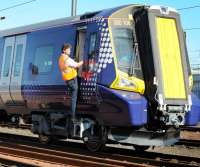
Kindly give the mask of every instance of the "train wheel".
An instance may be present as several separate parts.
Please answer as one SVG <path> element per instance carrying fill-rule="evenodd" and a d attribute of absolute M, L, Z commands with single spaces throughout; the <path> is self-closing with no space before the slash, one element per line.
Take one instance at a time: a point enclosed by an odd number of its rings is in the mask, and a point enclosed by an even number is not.
<path fill-rule="evenodd" d="M 87 149 L 91 151 L 92 152 L 102 151 L 105 147 L 106 140 L 104 139 L 99 135 L 100 136 L 96 136 L 90 135 L 92 134 L 88 131 L 87 131 L 84 133 L 83 140 L 86 145 Z"/>
<path fill-rule="evenodd" d="M 147 146 L 137 145 L 133 145 L 134 149 L 137 151 L 141 151 L 141 152 L 146 150 L 151 146 Z"/>
<path fill-rule="evenodd" d="M 103 149 L 105 146 L 105 144 L 101 141 L 99 139 L 95 140 L 95 139 L 90 140 L 92 139 L 89 140 L 83 143 L 87 144 L 86 145 L 87 149 L 91 151 L 91 152 L 95 152 L 103 150 Z"/>
<path fill-rule="evenodd" d="M 47 135 L 41 134 L 39 134 L 39 141 L 43 144 L 48 144 L 52 141 L 52 137 Z"/>

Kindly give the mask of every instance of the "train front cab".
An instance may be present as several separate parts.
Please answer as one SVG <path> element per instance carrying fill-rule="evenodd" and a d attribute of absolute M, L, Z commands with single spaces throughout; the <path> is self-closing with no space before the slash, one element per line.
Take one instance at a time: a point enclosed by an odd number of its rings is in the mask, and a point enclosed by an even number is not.
<path fill-rule="evenodd" d="M 157 110 L 155 114 L 160 113 L 159 119 L 167 125 L 175 125 L 179 126 L 184 124 L 185 113 L 189 111 L 191 107 L 191 96 L 189 78 L 189 67 L 187 62 L 185 45 L 179 16 L 177 12 L 173 9 L 165 7 L 153 6 L 148 9 L 148 12 L 142 11 L 142 10 L 135 13 L 135 19 L 137 19 L 136 26 L 139 44 L 140 43 L 144 42 L 144 37 L 140 34 L 148 34 L 147 39 L 148 45 L 146 44 L 141 47 L 140 50 L 142 54 L 143 69 L 145 77 L 145 82 L 150 84 L 146 86 L 147 97 L 149 101 L 156 101 L 157 105 Z M 144 28 L 139 29 L 140 24 L 145 24 Z M 149 67 L 144 65 L 144 64 L 150 63 Z M 143 48 L 145 50 L 142 53 Z M 150 71 L 147 74 L 146 71 Z"/>
<path fill-rule="evenodd" d="M 117 141 L 121 143 L 127 143 L 139 145 L 170 145 L 177 141 L 179 137 L 179 129 L 177 129 L 180 125 L 184 125 L 186 113 L 190 112 L 192 104 L 191 93 L 192 82 L 191 81 L 190 70 L 185 47 L 184 38 L 179 15 L 176 10 L 166 7 L 155 6 L 149 7 L 130 6 L 117 11 L 108 18 L 108 22 L 113 50 L 115 65 L 116 78 L 110 87 L 117 92 L 113 92 L 124 98 L 127 102 L 130 119 L 132 126 L 136 127 L 137 131 L 127 132 L 127 135 L 123 129 L 121 132 L 125 136 L 117 134 L 118 133 L 111 129 L 109 139 Z M 141 103 L 141 108 L 139 108 L 133 103 L 136 99 L 135 93 L 144 97 L 147 102 Z M 134 96 L 135 100 L 131 97 L 131 91 Z M 116 90 L 124 90 L 126 93 L 121 92 Z M 139 110 L 139 114 L 134 110 Z M 154 137 L 150 136 L 155 133 Z M 139 127 L 142 127 L 141 132 Z M 133 102 L 131 107 L 131 101 Z"/>

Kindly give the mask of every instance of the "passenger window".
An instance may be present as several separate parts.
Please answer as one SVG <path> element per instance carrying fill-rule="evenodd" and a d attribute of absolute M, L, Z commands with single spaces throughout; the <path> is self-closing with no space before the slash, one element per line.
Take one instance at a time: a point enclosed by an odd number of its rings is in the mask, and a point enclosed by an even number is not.
<path fill-rule="evenodd" d="M 96 47 L 97 37 L 97 33 L 94 33 L 90 35 L 89 51 L 88 60 L 88 71 L 92 72 L 95 71 L 95 60 L 96 50 L 95 52 Z"/>
<path fill-rule="evenodd" d="M 37 48 L 35 53 L 34 66 L 36 66 L 38 68 L 38 72 L 39 74 L 46 73 L 50 72 L 52 70 L 53 60 L 52 61 L 53 57 L 53 54 L 54 50 L 53 46 L 49 45 L 48 46 L 44 46 L 40 47 Z"/>
<path fill-rule="evenodd" d="M 7 46 L 6 49 L 5 59 L 3 73 L 3 77 L 8 77 L 9 75 L 10 62 L 12 53 L 12 46 Z"/>
<path fill-rule="evenodd" d="M 22 56 L 23 44 L 19 44 L 18 46 L 17 44 L 16 55 L 14 69 L 14 75 L 15 77 L 20 76 L 21 61 Z"/>

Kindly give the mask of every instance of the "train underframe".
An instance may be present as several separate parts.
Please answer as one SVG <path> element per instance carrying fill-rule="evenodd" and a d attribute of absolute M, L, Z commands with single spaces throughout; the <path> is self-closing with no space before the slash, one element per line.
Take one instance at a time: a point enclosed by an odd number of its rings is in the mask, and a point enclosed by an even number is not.
<path fill-rule="evenodd" d="M 180 130 L 173 127 L 161 127 L 159 128 L 151 125 L 122 127 L 106 125 L 94 117 L 90 115 L 81 114 L 77 115 L 77 122 L 72 122 L 70 114 L 63 112 L 56 111 L 46 112 L 42 112 L 38 111 L 36 112 L 32 112 L 31 116 L 10 115 L 6 121 L 18 126 L 21 124 L 31 124 L 31 130 L 34 134 L 38 134 L 39 140 L 43 143 L 47 143 L 52 142 L 58 139 L 71 139 L 82 140 L 90 151 L 98 151 L 104 148 L 105 144 L 114 143 L 114 144 L 129 145 L 133 146 L 137 150 L 145 150 L 149 148 L 149 146 L 160 146 L 171 145 L 178 141 L 180 134 Z"/>
<path fill-rule="evenodd" d="M 91 151 L 97 151 L 104 147 L 106 143 L 112 143 L 128 145 L 133 145 L 136 150 L 142 150 L 146 149 L 150 146 L 160 146 L 171 145 L 178 141 L 180 135 L 180 131 L 172 127 L 170 128 L 149 130 L 147 126 L 137 127 L 117 127 L 107 126 L 94 119 L 93 117 L 85 115 L 78 115 L 77 118 L 78 118 L 76 122 L 72 122 L 70 117 L 71 116 L 63 113 L 53 113 L 55 112 L 44 115 L 34 113 L 32 116 L 32 132 L 38 134 L 39 134 L 40 140 L 44 139 L 43 142 L 47 142 L 51 140 L 51 138 L 57 136 L 57 138 L 63 138 L 76 139 L 83 140 L 87 147 Z"/>

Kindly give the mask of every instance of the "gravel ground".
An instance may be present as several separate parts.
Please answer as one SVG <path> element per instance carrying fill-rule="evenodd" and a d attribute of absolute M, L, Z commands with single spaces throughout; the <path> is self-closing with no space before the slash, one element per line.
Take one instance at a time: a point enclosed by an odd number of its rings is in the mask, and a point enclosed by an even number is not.
<path fill-rule="evenodd" d="M 160 147 L 156 147 L 153 149 L 151 148 L 147 150 L 153 152 L 165 153 L 175 155 L 179 155 L 191 157 L 196 157 L 200 158 L 200 148 L 188 147 L 183 146 L 179 145 L 180 146 L 174 146 Z"/>
<path fill-rule="evenodd" d="M 200 132 L 194 132 L 182 131 L 181 134 L 181 138 L 184 139 L 196 140 L 200 140 Z"/>
<path fill-rule="evenodd" d="M 164 153 L 175 155 L 181 155 L 193 157 L 199 157 L 200 159 L 200 146 L 199 148 L 193 147 L 189 147 L 178 145 L 179 146 L 175 146 L 159 147 L 153 147 L 155 148 L 150 147 L 147 151 L 151 152 L 155 152 Z M 0 132 L 3 133 L 7 133 L 21 135 L 28 136 L 37 137 L 37 135 L 35 135 L 28 130 L 14 129 L 12 128 L 0 127 Z M 185 138 L 190 137 L 192 140 L 193 138 L 191 136 L 195 137 L 195 139 L 200 139 L 200 133 L 195 133 L 192 135 L 187 132 L 185 132 L 180 135 Z M 129 146 L 113 145 L 111 146 L 121 148 L 133 149 L 133 148 Z M 198 136 L 194 136 L 196 135 L 198 135 Z"/>
<path fill-rule="evenodd" d="M 2 133 L 6 133 L 19 135 L 28 136 L 38 137 L 39 136 L 34 134 L 29 130 L 25 130 L 10 128 L 4 127 L 0 127 L 0 132 Z"/>

